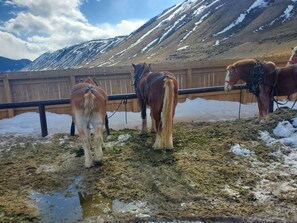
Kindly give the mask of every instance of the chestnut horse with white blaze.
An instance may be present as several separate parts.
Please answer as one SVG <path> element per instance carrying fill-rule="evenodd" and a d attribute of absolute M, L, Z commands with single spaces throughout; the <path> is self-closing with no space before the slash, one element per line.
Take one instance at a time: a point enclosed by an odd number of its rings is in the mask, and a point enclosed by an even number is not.
<path fill-rule="evenodd" d="M 227 66 L 227 72 L 225 80 L 225 90 L 231 90 L 233 85 L 234 85 L 240 80 L 245 81 L 247 85 L 250 92 L 254 94 L 257 98 L 258 105 L 259 111 L 259 121 L 267 121 L 268 117 L 269 105 L 274 96 L 288 96 L 292 94 L 297 92 L 297 66 L 278 67 L 277 68 L 273 62 L 265 62 L 261 63 L 260 61 L 253 59 L 247 59 L 243 60 L 240 60 L 231 65 Z"/>
<path fill-rule="evenodd" d="M 156 137 L 155 142 L 153 146 L 154 149 L 163 149 L 161 148 L 169 149 L 173 149 L 173 140 L 172 136 L 173 126 L 173 121 L 175 113 L 175 109 L 178 101 L 178 84 L 176 79 L 173 73 L 167 71 L 159 72 L 153 72 L 150 65 L 146 63 L 140 63 L 138 64 L 132 64 L 134 71 L 134 84 L 135 90 L 139 103 L 141 109 L 142 125 L 142 133 L 147 133 L 146 105 L 150 106 L 151 111 L 152 127 L 151 131 L 156 131 Z"/>
<path fill-rule="evenodd" d="M 103 144 L 103 130 L 106 123 L 106 107 L 107 95 L 103 89 L 98 86 L 89 76 L 83 83 L 79 83 L 73 86 L 71 96 L 71 106 L 73 117 L 73 119 L 78 130 L 78 133 L 81 140 L 84 151 L 85 159 L 85 166 L 88 168 L 92 166 L 101 164 L 103 156 L 102 148 Z M 94 154 L 92 154 L 91 147 L 91 141 L 90 126 L 92 126 L 94 130 Z M 108 124 L 106 127 L 108 128 Z"/>
<path fill-rule="evenodd" d="M 286 66 L 291 66 L 297 64 L 297 46 L 293 48 L 292 51 L 291 57 L 290 57 L 288 62 L 287 62 Z"/>

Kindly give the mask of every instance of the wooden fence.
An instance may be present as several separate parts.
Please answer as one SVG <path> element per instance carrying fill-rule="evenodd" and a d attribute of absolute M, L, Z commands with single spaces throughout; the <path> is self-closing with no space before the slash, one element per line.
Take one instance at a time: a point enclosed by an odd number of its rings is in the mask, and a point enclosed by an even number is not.
<path fill-rule="evenodd" d="M 95 77 L 99 85 L 106 91 L 108 95 L 117 94 L 123 94 L 135 92 L 132 85 L 132 66 L 116 66 L 114 67 L 103 67 L 89 68 L 60 70 L 25 72 L 9 72 L 0 74 L 0 103 L 7 103 L 33 101 L 55 99 L 62 99 L 69 98 L 71 89 L 73 85 L 88 76 Z M 236 60 L 225 60 L 223 61 L 198 61 L 179 63 L 152 64 L 153 70 L 168 70 L 176 74 L 180 89 L 220 86 L 224 85 L 224 81 L 226 72 L 226 66 Z M 239 101 L 240 94 L 239 91 L 205 93 L 179 96 L 179 100 L 182 101 L 186 98 L 192 98 L 200 97 L 209 99 L 235 101 Z M 19 109 L 0 110 L 0 119 L 4 118 L 11 117 L 17 114 L 29 111 L 37 111 L 37 108 L 17 108 Z M 59 106 L 51 106 L 47 107 L 47 111 L 59 113 L 66 113 L 70 114 L 70 105 L 61 105 Z M 285 57 L 279 57 L 277 58 L 260 58 L 273 61 L 279 66 L 284 66 L 289 58 Z M 129 111 L 138 111 L 139 109 L 136 100 L 129 100 L 126 108 Z M 248 103 L 254 101 L 254 97 L 245 90 L 242 95 L 242 103 Z M 108 104 L 108 110 L 113 112 L 118 106 L 121 101 L 110 101 Z M 124 110 L 123 104 L 120 109 Z"/>

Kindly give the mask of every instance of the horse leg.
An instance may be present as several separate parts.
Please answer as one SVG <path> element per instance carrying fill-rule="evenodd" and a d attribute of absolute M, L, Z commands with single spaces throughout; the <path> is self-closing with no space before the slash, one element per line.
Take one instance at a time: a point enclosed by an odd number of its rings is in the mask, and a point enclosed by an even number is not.
<path fill-rule="evenodd" d="M 85 160 L 85 167 L 88 168 L 92 166 L 92 161 L 91 148 L 89 135 L 90 135 L 88 127 L 88 120 L 81 114 L 76 114 L 76 119 L 75 117 L 76 124 L 78 131 L 79 136 L 81 140 L 82 146 L 84 150 Z"/>
<path fill-rule="evenodd" d="M 152 111 L 150 115 L 151 115 L 151 133 L 156 133 L 156 123 L 154 118 L 152 114 Z"/>
<path fill-rule="evenodd" d="M 162 149 L 163 147 L 163 143 L 162 130 L 161 115 L 160 113 L 153 110 L 153 107 L 151 107 L 152 114 L 152 118 L 153 117 L 155 121 L 156 135 L 155 143 L 153 144 L 153 148 L 156 149 Z"/>
<path fill-rule="evenodd" d="M 261 121 L 263 118 L 263 105 L 262 100 L 258 95 L 257 99 L 257 103 L 259 112 L 259 117 L 257 119 L 257 123 L 261 122 Z"/>
<path fill-rule="evenodd" d="M 257 99 L 258 99 L 258 103 L 260 115 L 261 119 L 260 120 L 259 119 L 260 123 L 267 122 L 269 118 L 268 111 L 269 113 L 270 96 L 270 91 L 271 91 L 270 87 L 266 86 L 260 86 L 260 91 L 259 95 Z"/>
<path fill-rule="evenodd" d="M 141 101 L 141 111 L 142 125 L 142 129 L 141 134 L 146 134 L 147 132 L 147 120 L 146 109 L 146 105 L 144 101 Z"/>
<path fill-rule="evenodd" d="M 105 124 L 106 134 L 109 135 L 110 135 L 109 122 L 107 114 L 105 116 Z"/>
<path fill-rule="evenodd" d="M 94 159 L 93 164 L 95 165 L 97 165 L 101 164 L 103 157 L 103 150 L 102 152 L 103 140 L 104 122 L 104 118 L 106 117 L 100 113 L 93 113 L 91 119 L 92 126 L 94 127 Z"/>

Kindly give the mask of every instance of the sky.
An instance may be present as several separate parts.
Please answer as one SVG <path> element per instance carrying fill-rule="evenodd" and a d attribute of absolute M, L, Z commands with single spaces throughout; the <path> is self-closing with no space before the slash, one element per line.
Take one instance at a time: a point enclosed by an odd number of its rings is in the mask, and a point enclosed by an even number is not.
<path fill-rule="evenodd" d="M 42 54 L 49 51 L 51 52 L 77 43 L 95 39 L 104 39 L 122 35 L 128 35 L 149 20 L 163 11 L 183 1 L 184 0 L 83 0 L 0 0 L 0 56 L 6 57 L 12 59 L 21 59 L 25 58 L 33 60 Z"/>

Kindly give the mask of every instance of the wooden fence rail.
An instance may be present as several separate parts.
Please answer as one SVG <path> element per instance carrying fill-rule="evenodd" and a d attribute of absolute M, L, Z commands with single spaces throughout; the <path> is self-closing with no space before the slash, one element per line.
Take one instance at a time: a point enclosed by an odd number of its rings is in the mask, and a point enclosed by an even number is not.
<path fill-rule="evenodd" d="M 69 98 L 71 87 L 76 83 L 88 76 L 95 77 L 99 85 L 106 91 L 108 95 L 125 94 L 134 93 L 132 82 L 132 66 L 119 66 L 115 67 L 100 67 L 92 68 L 70 69 L 61 70 L 21 72 L 12 72 L 0 73 L 0 104 L 7 103 L 27 102 L 34 101 L 50 100 L 65 99 Z M 180 89 L 213 87 L 224 85 L 224 81 L 226 72 L 226 66 L 234 62 L 234 60 L 226 60 L 222 61 L 197 61 L 181 63 L 152 64 L 153 70 L 168 70 L 176 74 Z M 197 93 L 189 94 L 179 97 L 180 101 L 190 98 L 202 97 L 208 99 L 235 101 L 239 101 L 239 91 L 232 91 L 229 93 L 215 92 Z M 0 110 L 0 119 L 10 117 L 28 111 L 37 111 L 37 108 L 28 107 L 26 108 L 19 108 Z M 70 105 L 52 105 L 47 108 L 48 111 L 59 113 L 66 113 L 70 114 Z M 279 66 L 283 66 L 289 58 L 286 57 L 276 58 L 260 58 L 274 61 Z M 138 105 L 136 100 L 129 100 L 127 107 L 128 111 L 139 111 Z M 246 103 L 254 101 L 254 97 L 244 90 L 242 96 L 242 102 Z M 109 101 L 107 105 L 108 111 L 114 111 L 120 102 L 118 101 Z"/>

